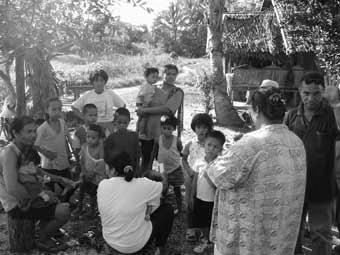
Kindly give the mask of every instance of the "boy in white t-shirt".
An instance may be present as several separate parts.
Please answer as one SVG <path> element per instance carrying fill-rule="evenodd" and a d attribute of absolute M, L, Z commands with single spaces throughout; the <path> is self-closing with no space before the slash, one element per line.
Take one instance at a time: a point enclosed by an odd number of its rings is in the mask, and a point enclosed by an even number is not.
<path fill-rule="evenodd" d="M 155 85 L 154 85 L 159 79 L 159 71 L 157 68 L 151 67 L 146 69 L 144 72 L 144 75 L 146 82 L 143 84 L 141 86 L 136 99 L 136 105 L 137 109 L 141 108 L 142 107 L 149 107 L 152 100 L 152 98 L 155 92 Z M 146 137 L 146 131 L 147 117 L 143 116 L 144 117 L 139 117 L 139 119 L 137 125 L 138 130 L 141 138 Z"/>
<path fill-rule="evenodd" d="M 97 124 L 107 129 L 112 132 L 113 130 L 113 122 L 114 112 L 116 108 L 125 107 L 125 103 L 116 93 L 109 89 L 105 89 L 105 86 L 108 80 L 108 74 L 103 70 L 97 70 L 91 74 L 89 79 L 94 88 L 93 90 L 87 92 L 78 99 L 72 104 L 72 109 L 76 115 L 83 119 L 81 112 L 83 108 L 86 104 L 94 104 L 97 108 L 98 113 L 98 117 Z"/>
<path fill-rule="evenodd" d="M 209 235 L 213 209 L 214 203 L 215 191 L 216 187 L 215 186 L 208 176 L 206 171 L 208 167 L 212 164 L 221 153 L 225 142 L 225 137 L 223 133 L 219 131 L 214 130 L 206 134 L 205 144 L 204 146 L 205 152 L 205 156 L 203 159 L 197 160 L 194 165 L 194 169 L 197 174 L 196 175 L 197 182 L 196 189 L 196 193 L 194 198 L 193 219 L 193 223 L 194 227 L 198 228 L 202 231 L 202 235 L 200 240 L 200 244 L 194 248 L 194 252 L 199 253 L 203 253 L 209 246 Z"/>

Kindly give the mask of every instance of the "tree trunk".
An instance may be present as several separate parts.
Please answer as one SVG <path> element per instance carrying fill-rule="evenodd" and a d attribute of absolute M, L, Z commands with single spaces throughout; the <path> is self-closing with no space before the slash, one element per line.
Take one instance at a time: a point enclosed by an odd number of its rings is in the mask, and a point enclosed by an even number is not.
<path fill-rule="evenodd" d="M 214 97 L 214 101 L 216 116 L 217 124 L 225 126 L 240 127 L 244 125 L 244 123 L 240 118 L 236 110 L 233 106 L 227 93 L 227 86 L 225 76 L 223 70 L 223 47 L 222 43 L 223 27 L 223 13 L 225 2 L 225 0 L 209 0 L 208 13 L 208 33 L 207 48 L 209 52 L 212 74 L 212 80 Z"/>
<path fill-rule="evenodd" d="M 16 91 L 17 97 L 16 110 L 17 116 L 20 116 L 25 115 L 26 111 L 25 92 L 25 72 L 24 57 L 24 53 L 22 50 L 18 50 L 18 51 L 15 58 L 15 63 L 16 83 Z"/>

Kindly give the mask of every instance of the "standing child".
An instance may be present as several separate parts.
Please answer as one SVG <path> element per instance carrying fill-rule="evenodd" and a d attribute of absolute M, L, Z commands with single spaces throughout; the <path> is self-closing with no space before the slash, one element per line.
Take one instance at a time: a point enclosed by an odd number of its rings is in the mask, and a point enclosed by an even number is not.
<path fill-rule="evenodd" d="M 207 169 L 216 159 L 222 152 L 225 141 L 225 137 L 223 133 L 217 130 L 209 132 L 206 136 L 204 148 L 205 150 L 205 157 L 196 161 L 194 167 L 197 183 L 196 188 L 197 186 L 196 193 L 194 198 L 193 207 L 193 213 L 194 217 L 193 219 L 194 227 L 201 229 L 202 234 L 199 245 L 194 248 L 194 252 L 199 253 L 203 253 L 205 249 L 209 247 L 209 235 L 213 209 L 215 193 L 216 187 L 210 179 L 207 174 Z"/>
<path fill-rule="evenodd" d="M 161 134 L 155 147 L 155 151 L 158 152 L 157 159 L 159 163 L 163 163 L 165 172 L 167 172 L 168 176 L 168 184 L 173 186 L 176 199 L 177 207 L 174 212 L 176 215 L 182 208 L 182 200 L 181 187 L 184 183 L 184 178 L 183 171 L 181 165 L 181 152 L 183 148 L 181 141 L 177 136 L 173 135 L 173 133 L 176 129 L 177 123 L 177 118 L 172 115 L 165 115 L 160 118 L 161 124 Z"/>
<path fill-rule="evenodd" d="M 87 131 L 87 136 L 86 143 L 82 145 L 80 153 L 81 176 L 81 180 L 79 196 L 79 203 L 77 209 L 72 213 L 74 217 L 80 216 L 83 212 L 83 202 L 85 193 L 90 194 L 90 209 L 86 216 L 94 217 L 96 212 L 96 198 L 98 185 L 101 180 L 105 179 L 106 175 L 105 173 L 104 152 L 102 138 L 102 128 L 98 125 L 94 124 L 90 124 Z"/>
<path fill-rule="evenodd" d="M 47 100 L 46 114 L 47 119 L 42 125 L 38 127 L 37 132 L 37 138 L 35 142 L 35 145 L 41 156 L 42 161 L 41 165 L 43 170 L 50 174 L 59 176 L 70 179 L 71 176 L 69 158 L 69 152 L 66 140 L 69 135 L 68 130 L 62 117 L 62 103 L 59 98 L 51 98 Z M 74 191 L 70 191 L 70 193 L 66 194 L 64 198 L 65 202 Z"/>
<path fill-rule="evenodd" d="M 113 133 L 106 139 L 105 144 L 113 150 L 120 151 L 126 151 L 129 155 L 131 159 L 132 166 L 135 170 L 135 173 L 139 175 L 139 164 L 140 160 L 139 159 L 141 154 L 140 149 L 139 141 L 137 133 L 128 129 L 130 121 L 130 113 L 128 109 L 124 108 L 118 108 L 115 113 L 114 122 L 117 130 Z"/>
<path fill-rule="evenodd" d="M 155 88 L 154 84 L 158 81 L 159 77 L 159 71 L 157 68 L 151 67 L 152 68 L 147 68 L 144 73 L 144 78 L 146 79 L 146 83 L 142 84 L 141 86 L 136 99 L 136 103 L 137 109 L 141 108 L 142 107 L 149 107 L 153 96 L 155 92 Z M 145 138 L 146 136 L 146 131 L 147 117 L 143 116 L 144 117 L 140 117 L 137 123 L 137 127 L 141 138 Z"/>
<path fill-rule="evenodd" d="M 191 195 L 193 178 L 195 174 L 195 172 L 193 168 L 197 160 L 204 158 L 205 154 L 204 145 L 207 133 L 211 131 L 213 127 L 213 120 L 208 114 L 204 113 L 199 113 L 194 116 L 191 123 L 191 129 L 195 132 L 196 136 L 193 140 L 186 144 L 182 154 L 183 154 L 182 164 L 185 171 L 185 199 L 188 206 L 187 211 L 187 224 L 188 228 L 187 230 L 186 237 L 187 241 L 197 241 L 196 232 L 193 226 L 193 209 L 192 205 L 189 205 Z M 195 192 L 195 190 L 192 191 Z"/>

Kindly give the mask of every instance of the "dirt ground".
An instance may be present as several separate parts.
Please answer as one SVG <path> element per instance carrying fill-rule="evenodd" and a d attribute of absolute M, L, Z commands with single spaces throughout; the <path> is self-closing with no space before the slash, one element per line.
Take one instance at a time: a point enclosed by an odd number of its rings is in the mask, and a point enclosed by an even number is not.
<path fill-rule="evenodd" d="M 184 145 L 195 136 L 190 127 L 190 123 L 192 118 L 195 114 L 203 111 L 204 107 L 199 99 L 200 97 L 199 91 L 193 87 L 186 86 L 182 87 L 185 93 L 184 110 L 185 108 L 184 123 L 184 130 L 182 134 L 182 141 Z M 171 255 L 184 254 L 193 254 L 192 249 L 194 245 L 185 242 L 185 212 L 181 212 L 175 219 L 173 229 L 168 242 L 169 249 Z M 70 221 L 65 227 L 71 238 L 78 240 L 87 232 L 90 230 L 96 232 L 96 230 L 100 229 L 100 223 L 99 219 L 90 219 L 92 220 L 74 221 Z M 132 120 L 130 124 L 130 129 L 135 129 L 136 121 L 137 118 L 134 112 L 134 101 L 139 87 L 132 87 L 115 90 L 125 101 L 132 114 Z M 7 221 L 6 214 L 0 212 L 0 254 L 10 254 L 8 250 L 7 237 L 8 232 L 7 227 Z M 82 244 L 82 245 L 68 249 L 68 251 L 56 253 L 60 255 L 65 254 L 106 254 L 108 253 L 104 250 L 99 251 L 99 246 L 97 252 L 95 245 Z M 63 98 L 64 110 L 69 110 L 69 106 L 74 96 L 66 96 Z M 229 140 L 235 132 L 230 130 L 223 130 Z M 29 254 L 38 255 L 47 254 L 47 253 L 35 250 Z M 212 250 L 210 250 L 203 254 L 213 254 Z M 99 245 L 102 241 L 99 237 L 97 241 Z M 153 254 L 153 249 L 150 249 L 150 254 Z M 173 199 L 170 194 L 169 200 Z"/>

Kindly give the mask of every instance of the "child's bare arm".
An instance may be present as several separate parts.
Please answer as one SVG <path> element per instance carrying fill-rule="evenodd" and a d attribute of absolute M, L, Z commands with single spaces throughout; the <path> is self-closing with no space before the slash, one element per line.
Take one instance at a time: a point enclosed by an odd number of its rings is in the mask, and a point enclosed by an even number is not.
<path fill-rule="evenodd" d="M 53 159 L 57 158 L 57 152 L 53 152 L 44 148 L 40 146 L 35 146 L 35 147 L 38 151 L 39 152 L 49 159 L 50 160 L 55 160 Z"/>
<path fill-rule="evenodd" d="M 150 217 L 152 212 L 153 206 L 151 205 L 147 205 L 145 217 L 146 220 L 150 220 Z"/>
<path fill-rule="evenodd" d="M 185 171 L 187 175 L 191 177 L 193 176 L 195 172 L 189 165 L 188 161 L 189 151 L 191 145 L 191 141 L 190 143 L 186 144 L 182 153 L 182 164 Z"/>
<path fill-rule="evenodd" d="M 206 171 L 205 170 L 203 176 L 207 181 L 208 183 L 211 187 L 216 188 L 216 186 L 213 182 L 208 175 Z"/>

